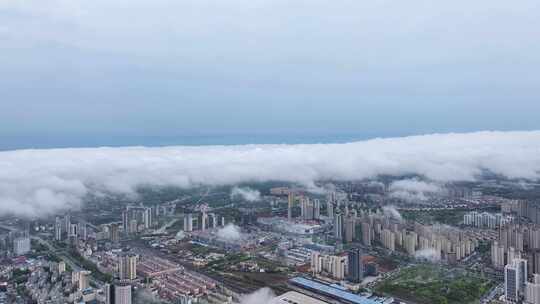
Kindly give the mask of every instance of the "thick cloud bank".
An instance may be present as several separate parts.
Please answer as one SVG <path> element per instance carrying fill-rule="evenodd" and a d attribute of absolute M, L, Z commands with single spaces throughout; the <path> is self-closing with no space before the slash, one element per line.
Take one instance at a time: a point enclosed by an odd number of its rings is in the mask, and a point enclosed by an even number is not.
<path fill-rule="evenodd" d="M 473 180 L 485 170 L 510 178 L 535 179 L 540 178 L 540 131 L 524 132 L 482 132 L 463 134 L 442 134 L 397 138 L 379 139 L 343 144 L 221 146 L 148 148 L 144 147 L 32 150 L 0 152 L 0 214 L 11 214 L 32 216 L 49 214 L 80 204 L 82 197 L 91 191 L 103 191 L 132 194 L 139 185 L 188 187 L 196 185 L 218 185 L 277 180 L 302 183 L 308 185 L 318 180 L 346 180 L 370 178 L 380 175 L 393 175 L 416 174 L 435 181 Z"/>

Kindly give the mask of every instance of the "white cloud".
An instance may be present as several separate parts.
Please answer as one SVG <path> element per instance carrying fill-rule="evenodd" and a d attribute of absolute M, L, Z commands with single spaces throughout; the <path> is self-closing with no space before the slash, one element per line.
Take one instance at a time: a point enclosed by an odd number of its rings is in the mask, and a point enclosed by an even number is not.
<path fill-rule="evenodd" d="M 240 299 L 240 304 L 270 304 L 275 297 L 275 295 L 271 289 L 267 288 L 262 288 L 248 295 L 244 296 Z"/>
<path fill-rule="evenodd" d="M 383 213 L 388 217 L 392 218 L 399 221 L 403 221 L 403 219 L 401 215 L 395 206 L 389 205 L 387 206 L 383 206 L 382 209 Z"/>
<path fill-rule="evenodd" d="M 431 248 L 426 249 L 418 250 L 415 253 L 415 258 L 416 258 L 420 260 L 427 260 L 431 262 L 436 262 L 440 261 L 441 257 L 441 256 L 440 252 L 435 249 Z"/>
<path fill-rule="evenodd" d="M 261 197 L 261 193 L 258 190 L 252 189 L 248 187 L 234 187 L 231 191 L 230 195 L 231 199 L 233 199 L 237 197 L 240 197 L 245 200 L 249 202 L 251 202 L 260 201 Z"/>
<path fill-rule="evenodd" d="M 217 233 L 218 238 L 225 241 L 237 241 L 241 239 L 242 235 L 240 227 L 237 226 L 231 223 L 229 223 L 224 227 L 218 230 Z"/>
<path fill-rule="evenodd" d="M 391 183 L 389 187 L 390 196 L 408 201 L 424 201 L 431 195 L 439 193 L 443 191 L 442 187 L 435 183 L 431 182 L 422 181 L 418 179 L 405 179 Z"/>
<path fill-rule="evenodd" d="M 85 195 L 93 190 L 126 194 L 135 194 L 136 187 L 141 185 L 190 187 L 200 185 L 232 185 L 244 182 L 260 182 L 278 180 L 310 185 L 319 180 L 356 180 L 384 175 L 397 175 L 416 174 L 437 182 L 473 180 L 485 170 L 510 178 L 535 179 L 540 178 L 540 131 L 525 132 L 482 132 L 463 134 L 442 134 L 397 138 L 379 139 L 343 144 L 213 146 L 189 147 L 171 147 L 149 148 L 145 147 L 24 150 L 0 152 L 0 214 L 10 214 L 34 216 L 52 214 L 66 208 L 78 206 Z M 405 190 L 415 189 L 423 193 L 436 189 L 419 181 L 397 183 L 393 186 Z"/>

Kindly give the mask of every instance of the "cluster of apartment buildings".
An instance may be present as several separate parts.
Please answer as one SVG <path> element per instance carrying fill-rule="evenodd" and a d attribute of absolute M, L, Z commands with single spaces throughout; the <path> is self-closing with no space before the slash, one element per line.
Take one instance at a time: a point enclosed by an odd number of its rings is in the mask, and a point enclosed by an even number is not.
<path fill-rule="evenodd" d="M 154 207 L 138 206 L 134 206 L 128 205 L 124 211 L 122 211 L 122 226 L 124 233 L 131 234 L 141 232 L 149 229 L 156 226 L 159 209 Z"/>
<path fill-rule="evenodd" d="M 87 224 L 83 222 L 74 223 L 71 218 L 71 214 L 67 213 L 62 217 L 56 216 L 54 224 L 54 238 L 57 242 L 68 240 L 72 242 L 78 239 L 85 240 L 88 238 Z"/>
<path fill-rule="evenodd" d="M 534 224 L 540 224 L 540 205 L 536 202 L 525 200 L 511 200 L 501 205 L 501 209 L 503 214 L 512 214 L 517 216 L 517 217 L 526 219 Z"/>
<path fill-rule="evenodd" d="M 350 242 L 354 240 L 362 242 L 365 246 L 371 246 L 374 242 L 378 242 L 384 247 L 391 251 L 402 251 L 414 257 L 418 250 L 433 249 L 433 251 L 439 254 L 438 258 L 442 258 L 450 262 L 454 262 L 459 261 L 472 254 L 478 246 L 478 239 L 472 234 L 460 229 L 437 225 L 425 225 L 418 223 L 411 224 L 400 221 L 379 213 L 375 214 L 362 213 L 358 217 L 355 211 L 347 212 L 347 207 L 345 213 L 346 215 L 344 222 L 339 214 L 335 214 L 334 227 L 334 235 L 337 239 L 346 242 Z"/>
<path fill-rule="evenodd" d="M 527 263 L 530 273 L 540 274 L 540 225 L 532 224 L 509 224 L 500 228 L 498 232 L 498 239 L 491 244 L 491 255 L 492 265 L 498 269 L 502 269 L 516 257 L 521 257 L 529 262 Z"/>
<path fill-rule="evenodd" d="M 473 211 L 465 214 L 463 220 L 463 225 L 470 226 L 480 228 L 484 228 L 495 229 L 505 225 L 514 221 L 514 217 L 510 215 L 504 215 L 499 213 L 495 214 L 486 212 L 481 212 Z"/>
<path fill-rule="evenodd" d="M 187 232 L 191 232 L 196 230 L 200 230 L 204 231 L 211 228 L 216 228 L 220 226 L 225 226 L 225 218 L 221 217 L 214 213 L 208 213 L 205 211 L 198 213 L 188 213 L 184 214 L 183 227 L 183 231 Z"/>
<path fill-rule="evenodd" d="M 21 256 L 31 251 L 31 241 L 29 236 L 29 232 L 27 230 L 23 232 L 15 231 L 11 231 L 5 235 L 0 236 L 0 249 L 5 250 L 8 256 Z"/>
<path fill-rule="evenodd" d="M 363 256 L 361 249 L 355 248 L 349 250 L 345 253 L 337 255 L 329 254 L 322 254 L 319 252 L 312 252 L 311 257 L 311 270 L 314 276 L 320 275 L 321 274 L 339 281 L 346 279 L 352 283 L 361 283 L 366 273 L 364 263 L 362 258 Z"/>

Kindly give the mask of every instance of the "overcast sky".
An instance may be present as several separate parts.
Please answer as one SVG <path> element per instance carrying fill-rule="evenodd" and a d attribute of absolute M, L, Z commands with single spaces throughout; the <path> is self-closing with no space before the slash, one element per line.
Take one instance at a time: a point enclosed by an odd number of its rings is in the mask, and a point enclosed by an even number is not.
<path fill-rule="evenodd" d="M 363 136 L 382 136 L 454 131 L 540 129 L 540 3 L 536 0 L 421 1 L 295 0 L 151 0 L 1 0 L 0 5 L 0 137 L 39 136 L 73 136 L 82 138 L 105 135 L 132 136 L 169 136 L 206 133 L 283 133 L 328 134 L 351 133 Z"/>

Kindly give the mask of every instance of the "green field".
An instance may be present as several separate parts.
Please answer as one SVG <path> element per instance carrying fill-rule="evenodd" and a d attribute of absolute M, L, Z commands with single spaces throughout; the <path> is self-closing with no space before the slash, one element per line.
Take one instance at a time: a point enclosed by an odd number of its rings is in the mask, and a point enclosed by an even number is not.
<path fill-rule="evenodd" d="M 377 292 L 387 295 L 421 304 L 467 304 L 478 303 L 481 296 L 485 293 L 493 286 L 493 282 L 468 273 L 464 270 L 450 269 L 432 265 L 422 265 L 404 269 L 394 277 L 387 279 L 376 287 Z"/>
<path fill-rule="evenodd" d="M 412 211 L 408 210 L 404 211 L 401 211 L 401 215 L 407 220 L 411 220 L 426 224 L 431 224 L 438 223 L 456 226 L 462 223 L 463 219 L 463 215 L 468 211 L 462 210 L 457 210 L 436 210 L 424 211 L 426 210 L 418 211 Z"/>

